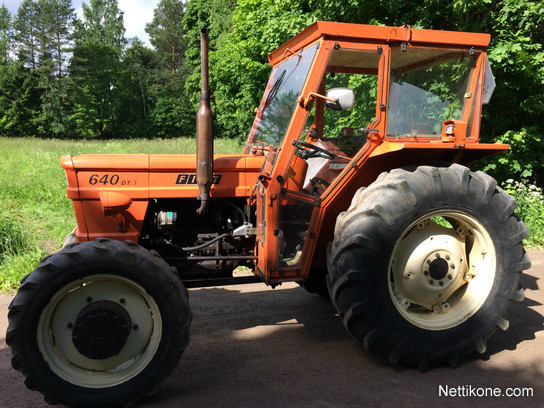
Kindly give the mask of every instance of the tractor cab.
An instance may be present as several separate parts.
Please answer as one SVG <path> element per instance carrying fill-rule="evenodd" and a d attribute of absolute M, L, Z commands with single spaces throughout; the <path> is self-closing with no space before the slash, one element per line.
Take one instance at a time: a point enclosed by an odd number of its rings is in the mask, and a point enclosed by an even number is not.
<path fill-rule="evenodd" d="M 490 37 L 486 34 L 458 33 L 452 37 L 446 32 L 413 29 L 408 26 L 397 28 L 317 22 L 268 56 L 273 69 L 245 147 L 245 153 L 267 156 L 257 186 L 258 273 L 268 282 L 305 277 L 310 267 L 325 263 L 322 255 L 313 255 L 316 248 L 324 249 L 325 242 L 318 243 L 316 237 L 331 236 L 329 220 L 329 234 L 320 234 L 323 223 L 347 208 L 355 190 L 372 182 L 380 172 L 407 163 L 413 164 L 440 161 L 466 163 L 506 149 L 505 145 L 478 145 L 482 104 L 488 101 L 494 89 L 494 81 L 486 54 Z M 381 155 L 380 165 L 370 165 L 371 159 Z"/>

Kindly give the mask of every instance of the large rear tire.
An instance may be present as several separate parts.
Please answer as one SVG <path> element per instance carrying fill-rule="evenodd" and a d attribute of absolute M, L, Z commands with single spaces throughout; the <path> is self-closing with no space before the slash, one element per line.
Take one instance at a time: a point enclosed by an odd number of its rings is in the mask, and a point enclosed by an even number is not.
<path fill-rule="evenodd" d="M 348 210 L 338 216 L 334 238 L 328 249 L 328 285 L 332 300 L 339 312 L 348 331 L 368 349 L 375 351 L 393 363 L 401 362 L 419 365 L 424 371 L 430 364 L 450 361 L 450 365 L 456 365 L 459 357 L 474 350 L 484 354 L 487 340 L 497 327 L 506 330 L 508 326 L 507 314 L 513 300 L 523 300 L 523 292 L 520 286 L 521 271 L 530 267 L 530 262 L 522 246 L 522 241 L 529 231 L 514 213 L 516 202 L 498 186 L 496 181 L 482 172 L 472 172 L 467 168 L 456 164 L 442 168 L 424 166 L 411 170 L 398 169 L 383 174 L 370 186 L 357 192 Z"/>
<path fill-rule="evenodd" d="M 61 403 L 71 407 L 107 407 L 130 406 L 143 397 L 156 391 L 161 381 L 169 375 L 177 365 L 188 342 L 191 316 L 186 290 L 170 266 L 157 255 L 133 243 L 99 239 L 95 241 L 69 245 L 56 254 L 44 259 L 32 273 L 24 278 L 17 294 L 9 307 L 9 324 L 6 340 L 12 351 L 12 366 L 24 374 L 26 386 L 43 394 L 47 402 L 55 404 Z"/>

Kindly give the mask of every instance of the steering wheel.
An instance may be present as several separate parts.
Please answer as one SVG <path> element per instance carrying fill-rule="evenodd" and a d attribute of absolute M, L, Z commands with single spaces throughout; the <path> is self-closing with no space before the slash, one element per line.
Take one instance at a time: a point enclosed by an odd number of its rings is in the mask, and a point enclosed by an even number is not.
<path fill-rule="evenodd" d="M 332 160 L 336 158 L 336 155 L 324 149 L 313 144 L 301 141 L 293 143 L 297 148 L 300 152 L 299 156 L 305 160 L 310 158 L 317 157 L 326 158 Z"/>

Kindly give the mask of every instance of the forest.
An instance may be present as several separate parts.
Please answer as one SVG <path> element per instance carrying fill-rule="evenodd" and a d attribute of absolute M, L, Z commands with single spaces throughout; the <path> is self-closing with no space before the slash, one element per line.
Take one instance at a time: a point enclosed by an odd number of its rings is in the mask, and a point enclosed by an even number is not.
<path fill-rule="evenodd" d="M 200 74 L 199 32 L 204 26 L 210 29 L 210 78 L 217 137 L 243 140 L 248 132 L 270 70 L 267 54 L 310 24 L 319 20 L 397 26 L 408 24 L 413 27 L 490 33 L 492 37 L 489 55 L 497 87 L 482 119 L 482 141 L 511 143 L 511 151 L 480 165 L 500 180 L 515 179 L 541 186 L 544 182 L 544 151 L 542 147 L 544 107 L 544 3 L 530 0 L 390 0 L 386 2 L 363 0 L 161 0 L 153 12 L 153 19 L 146 27 L 151 46 L 147 46 L 139 38 L 126 38 L 123 16 L 116 0 L 91 0 L 83 4 L 82 13 L 77 17 L 71 0 L 24 0 L 13 16 L 4 5 L 0 7 L 0 137 L 22 137 L 76 139 L 107 139 L 192 137 L 195 130 L 194 115 L 198 101 Z"/>

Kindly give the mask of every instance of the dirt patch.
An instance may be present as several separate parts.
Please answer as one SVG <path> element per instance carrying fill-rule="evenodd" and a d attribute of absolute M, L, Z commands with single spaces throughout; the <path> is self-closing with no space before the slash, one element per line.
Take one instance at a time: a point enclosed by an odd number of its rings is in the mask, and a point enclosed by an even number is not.
<path fill-rule="evenodd" d="M 156 394 L 139 403 L 141 407 L 197 407 L 210 406 L 233 407 L 378 407 L 461 407 L 465 406 L 494 407 L 498 405 L 513 407 L 544 406 L 544 293 L 541 288 L 544 275 L 544 251 L 530 251 L 533 268 L 523 276 L 526 299 L 514 305 L 510 314 L 510 328 L 505 332 L 498 332 L 489 341 L 487 354 L 482 358 L 466 358 L 460 368 L 436 367 L 425 373 L 403 366 L 391 366 L 366 351 L 346 333 L 331 304 L 321 297 L 309 294 L 295 284 L 285 284 L 274 290 L 260 284 L 194 289 L 190 290 L 190 301 L 194 314 L 191 341 L 177 369 Z M 5 343 L 6 317 L 10 297 L 0 294 L 0 407 L 47 407 L 40 394 L 25 389 L 21 374 L 12 369 L 9 362 L 10 356 Z M 516 397 L 498 396 L 477 397 L 478 393 L 489 389 L 527 394 L 531 389 L 533 395 Z M 454 388 L 458 396 L 450 396 Z"/>

